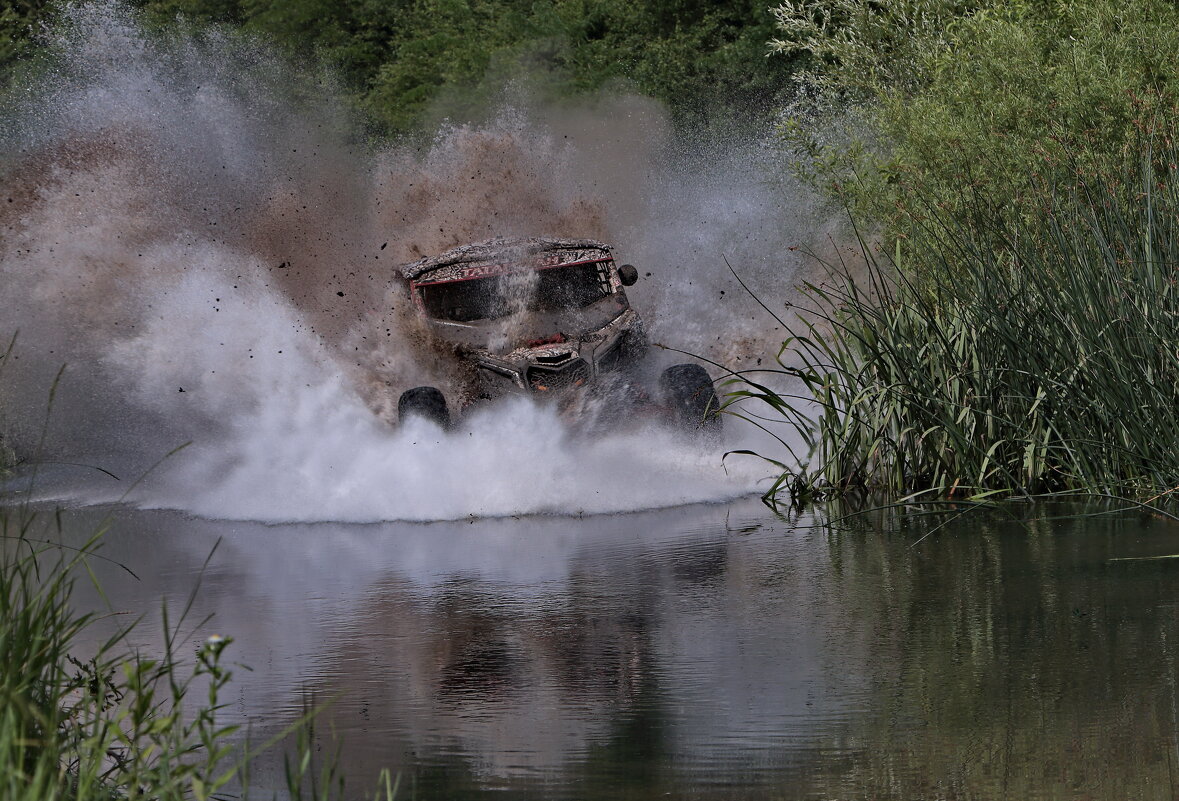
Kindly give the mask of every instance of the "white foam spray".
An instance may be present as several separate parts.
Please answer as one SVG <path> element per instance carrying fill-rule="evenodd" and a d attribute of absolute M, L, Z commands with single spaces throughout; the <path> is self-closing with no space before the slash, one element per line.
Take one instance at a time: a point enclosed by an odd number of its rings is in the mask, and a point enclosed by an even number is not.
<path fill-rule="evenodd" d="M 71 6 L 56 36 L 58 64 L 11 109 L 0 162 L 0 322 L 20 332 L 18 359 L 4 376 L 2 404 L 10 429 L 35 439 L 50 376 L 68 363 L 50 427 L 50 450 L 132 475 L 181 442 L 193 443 L 154 472 L 132 498 L 143 506 L 179 508 L 206 516 L 271 521 L 438 519 L 540 513 L 600 513 L 730 498 L 753 491 L 768 470 L 755 460 L 721 462 L 720 452 L 704 453 L 665 430 L 620 425 L 618 432 L 586 440 L 570 433 L 553 408 L 518 397 L 467 409 L 455 430 L 444 433 L 426 423 L 390 424 L 398 393 L 415 384 L 450 385 L 447 366 L 421 345 L 393 278 L 395 264 L 457 244 L 496 235 L 596 236 L 615 243 L 619 259 L 636 263 L 643 279 L 629 294 L 656 341 L 742 368 L 772 352 L 776 333 L 731 278 L 723 256 L 766 296 L 787 294 L 796 264 L 787 247 L 805 236 L 800 203 L 764 181 L 765 157 L 755 146 L 684 156 L 654 103 L 636 98 L 599 98 L 575 108 L 506 111 L 488 125 L 444 127 L 427 147 L 356 145 L 349 119 L 325 88 L 308 101 L 307 88 L 261 46 L 219 34 L 148 36 L 129 9 L 113 1 Z M 730 424 L 729 446 L 748 433 Z"/>

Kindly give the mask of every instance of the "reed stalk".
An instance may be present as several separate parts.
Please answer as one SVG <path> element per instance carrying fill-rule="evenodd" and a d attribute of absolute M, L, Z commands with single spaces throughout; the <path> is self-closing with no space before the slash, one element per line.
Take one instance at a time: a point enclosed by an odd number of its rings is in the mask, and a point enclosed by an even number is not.
<path fill-rule="evenodd" d="M 810 451 L 784 471 L 768 495 L 790 488 L 796 496 L 830 495 L 862 490 L 899 495 L 916 493 L 980 497 L 1074 492 L 1157 499 L 1179 489 L 1179 153 L 1174 136 L 1153 131 L 1141 138 L 1135 172 L 1076 168 L 1071 184 L 1039 185 L 1040 213 L 1012 215 L 985 196 L 965 196 L 961 211 L 928 206 L 919 233 L 885 254 L 861 244 L 868 259 L 866 277 L 836 265 L 829 283 L 804 287 L 818 312 L 799 318 L 778 354 L 776 373 L 801 387 L 802 405 L 770 387 L 774 379 L 743 372 L 730 380 L 729 411 L 741 414 L 750 399 L 767 405 L 800 434 Z M 799 412 L 808 403 L 818 411 Z"/>
<path fill-rule="evenodd" d="M 165 608 L 163 656 L 152 658 L 134 652 L 126 640 L 131 630 L 123 628 L 87 654 L 80 641 L 99 618 L 93 613 L 75 611 L 70 601 L 77 578 L 88 575 L 103 533 L 100 529 L 78 549 L 62 545 L 58 520 L 45 520 L 23 507 L 4 506 L 0 497 L 0 797 L 10 801 L 110 801 L 114 799 L 165 801 L 201 801 L 249 795 L 249 765 L 261 753 L 293 735 L 296 742 L 288 757 L 286 798 L 330 799 L 347 797 L 336 759 L 311 760 L 315 748 L 309 731 L 316 711 L 311 710 L 262 746 L 243 745 L 237 724 L 227 724 L 225 694 L 233 676 L 225 656 L 232 639 L 210 636 L 198 648 L 192 663 L 177 654 L 191 605 L 171 622 Z M 385 773 L 375 798 L 391 801 L 397 791 Z"/>

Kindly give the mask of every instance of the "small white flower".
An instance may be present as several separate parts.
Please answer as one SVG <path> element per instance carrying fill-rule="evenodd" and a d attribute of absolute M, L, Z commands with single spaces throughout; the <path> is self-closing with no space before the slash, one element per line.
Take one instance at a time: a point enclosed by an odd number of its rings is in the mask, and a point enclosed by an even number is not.
<path fill-rule="evenodd" d="M 211 634 L 206 640 L 206 646 L 216 647 L 224 643 L 225 639 L 221 635 L 215 634 Z"/>

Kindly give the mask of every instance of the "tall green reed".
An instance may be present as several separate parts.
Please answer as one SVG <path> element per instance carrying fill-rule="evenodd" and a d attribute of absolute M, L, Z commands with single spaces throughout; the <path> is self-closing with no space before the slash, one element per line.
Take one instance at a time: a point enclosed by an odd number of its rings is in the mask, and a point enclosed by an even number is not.
<path fill-rule="evenodd" d="M 0 480 L 10 475 L 17 462 L 16 453 L 6 440 L 6 432 L 4 428 L 3 406 L 0 406 Z M 3 399 L 4 377 L 5 369 L 14 350 L 16 342 L 16 335 L 14 334 L 3 351 L 0 351 L 0 399 Z"/>
<path fill-rule="evenodd" d="M 198 649 L 195 665 L 186 670 L 174 653 L 175 635 L 167 635 L 166 656 L 158 660 L 134 654 L 125 645 L 126 629 L 114 634 L 83 660 L 79 654 L 81 636 L 98 620 L 94 614 L 76 612 L 69 603 L 77 577 L 95 555 L 102 531 L 76 549 L 56 543 L 52 524 L 42 525 L 28 509 L 0 510 L 0 747 L 0 795 L 7 799 L 102 798 L 205 799 L 234 779 L 240 768 L 227 743 L 236 728 L 217 725 L 221 692 L 232 675 L 221 659 L 227 641 L 211 638 Z M 190 710 L 193 682 L 208 681 L 208 700 Z"/>
<path fill-rule="evenodd" d="M 832 282 L 805 286 L 816 312 L 800 317 L 778 355 L 778 374 L 800 385 L 801 403 L 770 386 L 775 381 L 747 372 L 731 380 L 730 410 L 747 399 L 765 403 L 799 433 L 809 452 L 787 469 L 768 494 L 790 488 L 796 496 L 867 491 L 971 495 L 1082 492 L 1154 499 L 1179 487 L 1179 173 L 1175 137 L 1149 129 L 1137 143 L 1136 171 L 1075 168 L 1070 184 L 1040 184 L 1040 213 L 1013 215 L 985 196 L 964 189 L 962 212 L 930 204 L 914 238 L 899 241 L 887 255 L 862 244 L 868 267 L 862 272 L 834 264 Z"/>
<path fill-rule="evenodd" d="M 347 797 L 335 759 L 313 761 L 312 724 L 316 710 L 309 710 L 282 733 L 259 745 L 243 744 L 239 725 L 228 723 L 224 698 L 233 674 L 225 654 L 233 640 L 211 634 L 198 646 L 194 661 L 180 657 L 176 649 L 209 621 L 188 621 L 196 589 L 178 618 L 170 620 L 165 608 L 163 655 L 148 657 L 129 647 L 127 626 L 86 650 L 100 616 L 76 610 L 70 602 L 77 578 L 89 575 L 104 532 L 101 528 L 78 548 L 62 544 L 60 518 L 36 516 L 27 506 L 4 506 L 0 497 L 0 797 L 10 801 L 145 799 L 197 801 L 250 795 L 249 768 L 255 757 L 293 735 L 296 741 L 288 758 L 287 786 L 273 789 L 292 799 L 330 799 Z M 391 801 L 397 790 L 384 773 L 376 797 Z"/>

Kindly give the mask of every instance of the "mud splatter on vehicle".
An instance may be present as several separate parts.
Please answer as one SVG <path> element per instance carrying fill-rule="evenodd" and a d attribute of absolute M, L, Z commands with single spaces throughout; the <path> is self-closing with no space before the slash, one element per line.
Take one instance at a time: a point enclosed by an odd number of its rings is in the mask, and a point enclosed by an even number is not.
<path fill-rule="evenodd" d="M 594 239 L 499 238 L 457 247 L 400 267 L 410 298 L 433 337 L 450 345 L 450 352 L 475 366 L 478 398 L 493 398 L 509 392 L 557 399 L 564 411 L 584 428 L 594 428 L 601 408 L 625 405 L 653 414 L 670 414 L 674 423 L 690 431 L 719 432 L 718 401 L 707 371 L 695 364 L 674 365 L 663 372 L 655 396 L 638 386 L 632 369 L 646 356 L 648 342 L 639 317 L 626 298 L 625 287 L 635 284 L 639 273 L 631 264 L 616 265 L 611 246 Z M 398 406 L 399 417 L 416 414 L 448 426 L 451 417 L 442 392 L 433 387 L 416 387 L 402 393 Z"/>

